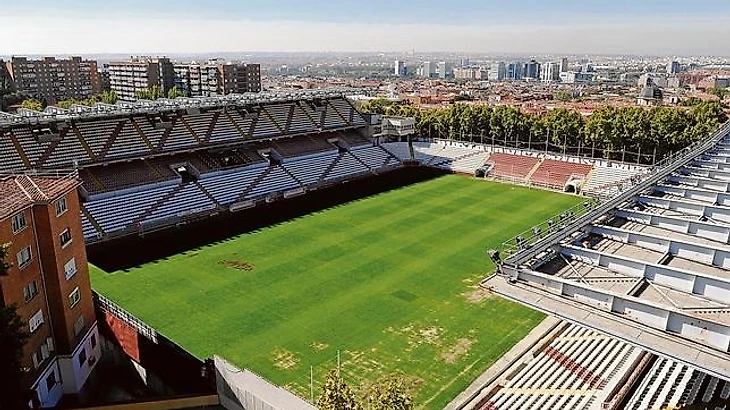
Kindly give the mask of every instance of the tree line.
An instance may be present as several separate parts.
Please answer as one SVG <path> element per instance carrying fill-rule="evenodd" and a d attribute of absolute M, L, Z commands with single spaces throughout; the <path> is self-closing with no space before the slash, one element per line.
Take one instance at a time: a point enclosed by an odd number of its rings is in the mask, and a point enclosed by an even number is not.
<path fill-rule="evenodd" d="M 565 108 L 557 108 L 542 114 L 526 113 L 512 106 L 498 106 L 455 104 L 448 107 L 422 110 L 412 104 L 381 99 L 376 99 L 361 105 L 361 110 L 371 113 L 411 117 L 415 117 L 417 136 L 424 138 L 438 138 L 485 143 L 511 147 L 544 150 L 634 162 L 652 163 L 707 136 L 728 119 L 724 107 L 719 101 L 692 100 L 684 106 L 676 107 L 659 106 L 648 109 L 640 107 L 618 107 L 608 106 L 597 109 L 587 116 Z"/>

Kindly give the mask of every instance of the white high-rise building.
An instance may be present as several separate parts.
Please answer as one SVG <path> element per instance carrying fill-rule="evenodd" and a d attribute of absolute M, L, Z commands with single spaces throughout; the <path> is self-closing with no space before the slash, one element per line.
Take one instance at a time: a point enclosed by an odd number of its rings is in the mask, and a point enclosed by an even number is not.
<path fill-rule="evenodd" d="M 423 62 L 422 66 L 421 75 L 426 78 L 433 78 L 435 73 L 435 68 L 432 62 L 428 61 L 424 62 Z"/>
<path fill-rule="evenodd" d="M 437 70 L 438 78 L 442 79 L 446 79 L 449 73 L 448 71 L 448 67 L 446 62 L 438 62 L 437 65 Z"/>
<path fill-rule="evenodd" d="M 394 63 L 394 75 L 400 77 L 400 76 L 404 76 L 406 74 L 406 70 L 405 63 L 402 61 L 396 60 Z"/>
<path fill-rule="evenodd" d="M 560 66 L 560 73 L 567 72 L 568 70 L 568 59 L 564 57 L 564 58 L 561 59 Z"/>
<path fill-rule="evenodd" d="M 543 65 L 540 74 L 540 80 L 545 83 L 551 83 L 560 81 L 560 73 L 561 63 L 555 62 L 548 62 Z"/>

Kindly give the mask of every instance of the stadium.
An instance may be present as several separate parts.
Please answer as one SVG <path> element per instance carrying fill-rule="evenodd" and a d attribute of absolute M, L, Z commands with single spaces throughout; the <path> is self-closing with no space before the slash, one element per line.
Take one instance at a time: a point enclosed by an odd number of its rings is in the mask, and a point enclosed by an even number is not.
<path fill-rule="evenodd" d="M 697 144 L 653 167 L 548 152 L 442 140 L 411 142 L 413 120 L 363 115 L 346 98 L 347 90 L 309 92 L 260 94 L 57 108 L 0 115 L 0 172 L 79 177 L 83 234 L 92 267 L 91 282 L 103 307 L 155 343 L 159 334 L 202 362 L 216 354 L 312 403 L 312 385 L 319 385 L 328 371 L 340 366 L 351 385 L 364 388 L 386 374 L 402 372 L 420 408 L 532 409 L 647 408 L 710 403 L 722 409 L 730 393 L 727 347 L 725 258 L 728 235 L 726 126 Z M 482 380 L 479 376 L 520 347 L 520 355 L 503 363 L 500 372 Z M 546 320 L 542 311 L 560 318 Z"/>

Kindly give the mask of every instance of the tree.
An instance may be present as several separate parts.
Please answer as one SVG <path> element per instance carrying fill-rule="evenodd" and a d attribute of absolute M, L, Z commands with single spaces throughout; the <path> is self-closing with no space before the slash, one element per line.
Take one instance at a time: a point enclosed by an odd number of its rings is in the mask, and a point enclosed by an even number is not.
<path fill-rule="evenodd" d="M 10 267 L 10 265 L 7 261 L 7 257 L 9 253 L 10 243 L 0 245 L 0 276 L 7 275 Z"/>
<path fill-rule="evenodd" d="M 706 90 L 707 94 L 711 94 L 716 96 L 721 100 L 723 100 L 730 92 L 727 88 L 711 87 Z"/>
<path fill-rule="evenodd" d="M 174 87 L 170 89 L 167 94 L 167 98 L 170 99 L 174 99 L 179 98 L 186 97 L 185 93 L 184 93 L 177 88 L 177 86 L 172 86 Z"/>
<path fill-rule="evenodd" d="M 161 87 L 158 85 L 154 85 L 145 90 L 138 90 L 135 94 L 138 99 L 155 100 L 165 97 Z"/>
<path fill-rule="evenodd" d="M 369 400 L 372 410 L 411 410 L 414 408 L 412 396 L 408 393 L 404 379 L 401 374 L 392 374 L 384 378 L 374 385 L 370 394 Z"/>
<path fill-rule="evenodd" d="M 564 102 L 571 101 L 573 96 L 569 93 L 565 91 L 557 91 L 554 95 L 554 99 L 558 101 Z"/>
<path fill-rule="evenodd" d="M 323 391 L 317 402 L 317 407 L 321 410 L 358 410 L 362 409 L 355 399 L 355 395 L 350 388 L 339 375 L 337 370 L 332 370 L 327 376 L 323 387 Z"/>
<path fill-rule="evenodd" d="M 0 410 L 27 408 L 27 397 L 21 383 L 24 371 L 22 367 L 23 350 L 29 336 L 26 330 L 26 325 L 17 313 L 15 305 L 0 307 L 0 380 L 4 380 L 0 385 Z"/>
<path fill-rule="evenodd" d="M 44 109 L 43 105 L 39 100 L 33 99 L 26 99 L 21 103 L 21 107 L 25 109 L 33 110 L 37 111 L 41 111 Z"/>
<path fill-rule="evenodd" d="M 104 104 L 115 104 L 118 100 L 118 96 L 116 92 L 112 90 L 110 91 L 105 91 L 101 93 L 99 97 Z"/>

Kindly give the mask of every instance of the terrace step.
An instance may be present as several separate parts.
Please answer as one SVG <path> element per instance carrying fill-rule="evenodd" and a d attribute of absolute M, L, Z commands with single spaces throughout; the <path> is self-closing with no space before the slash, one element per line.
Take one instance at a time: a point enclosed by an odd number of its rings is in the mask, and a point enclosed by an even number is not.
<path fill-rule="evenodd" d="M 544 158 L 540 158 L 539 160 L 528 173 L 525 177 L 524 179 L 527 181 L 530 181 L 533 175 L 538 169 L 542 164 L 544 162 Z"/>

